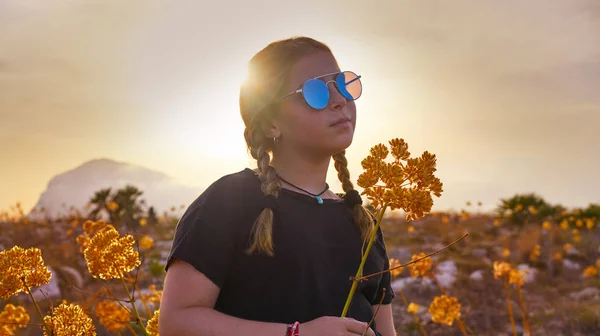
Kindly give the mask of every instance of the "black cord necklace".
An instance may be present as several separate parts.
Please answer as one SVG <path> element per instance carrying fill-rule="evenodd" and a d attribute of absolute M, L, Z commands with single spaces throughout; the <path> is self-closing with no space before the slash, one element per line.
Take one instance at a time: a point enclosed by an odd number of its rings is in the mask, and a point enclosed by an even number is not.
<path fill-rule="evenodd" d="M 329 186 L 326 182 L 326 186 L 324 190 L 318 194 L 315 194 L 310 192 L 295 185 L 284 179 L 278 174 L 277 173 L 278 178 L 284 182 L 312 196 L 316 199 L 318 204 L 323 204 L 323 200 L 320 196 L 324 193 L 329 189 Z"/>

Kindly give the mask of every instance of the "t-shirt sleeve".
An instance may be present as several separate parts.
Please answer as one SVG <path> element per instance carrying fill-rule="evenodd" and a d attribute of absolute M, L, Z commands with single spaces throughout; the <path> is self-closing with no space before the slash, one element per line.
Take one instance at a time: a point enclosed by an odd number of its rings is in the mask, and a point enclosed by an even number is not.
<path fill-rule="evenodd" d="M 234 188 L 226 183 L 220 181 L 212 185 L 191 204 L 177 223 L 170 253 L 166 261 L 165 270 L 167 271 L 172 261 L 176 258 L 189 264 L 208 278 L 216 285 L 221 288 L 225 282 L 236 248 L 236 231 L 234 227 L 236 220 L 232 214 L 236 212 L 231 210 L 235 201 L 231 199 L 235 194 Z"/>
<path fill-rule="evenodd" d="M 376 294 L 374 298 L 370 303 L 373 305 L 379 304 L 381 301 L 381 304 L 390 304 L 394 298 L 395 294 L 391 285 L 391 276 L 390 272 L 386 272 L 382 274 Z M 390 264 L 386 246 L 381 227 L 378 227 L 377 238 L 374 243 L 379 256 L 383 259 L 383 270 L 388 271 Z"/>

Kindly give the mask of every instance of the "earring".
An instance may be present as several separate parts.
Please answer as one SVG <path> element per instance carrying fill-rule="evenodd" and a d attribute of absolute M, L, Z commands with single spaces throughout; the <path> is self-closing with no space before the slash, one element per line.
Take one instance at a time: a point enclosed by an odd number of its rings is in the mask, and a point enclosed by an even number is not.
<path fill-rule="evenodd" d="M 279 144 L 279 138 L 278 137 L 274 137 L 273 140 L 274 144 L 277 145 Z"/>

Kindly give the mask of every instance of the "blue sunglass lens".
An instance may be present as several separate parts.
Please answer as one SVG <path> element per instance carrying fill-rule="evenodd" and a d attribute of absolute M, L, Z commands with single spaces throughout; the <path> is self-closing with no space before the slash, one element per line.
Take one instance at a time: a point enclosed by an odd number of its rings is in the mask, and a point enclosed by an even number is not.
<path fill-rule="evenodd" d="M 302 91 L 304 97 L 309 106 L 315 109 L 321 109 L 327 106 L 329 99 L 329 91 L 326 84 L 322 80 L 316 79 L 311 79 L 304 83 Z"/>

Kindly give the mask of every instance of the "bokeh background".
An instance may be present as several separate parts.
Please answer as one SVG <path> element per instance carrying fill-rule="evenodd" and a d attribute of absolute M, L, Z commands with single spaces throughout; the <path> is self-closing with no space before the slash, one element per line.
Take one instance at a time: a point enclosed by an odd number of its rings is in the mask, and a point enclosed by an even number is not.
<path fill-rule="evenodd" d="M 458 209 L 467 201 L 482 201 L 484 210 L 494 208 L 500 198 L 523 192 L 536 192 L 550 202 L 577 207 L 600 201 L 600 149 L 600 2 L 594 0 L 534 1 L 335 1 L 138 1 L 1 0 L 0 5 L 0 151 L 3 156 L 0 172 L 0 208 L 7 208 L 19 200 L 25 209 L 32 209 L 53 177 L 95 159 L 109 159 L 163 173 L 180 183 L 200 191 L 221 175 L 255 165 L 244 149 L 243 127 L 236 100 L 248 59 L 270 41 L 295 35 L 308 35 L 331 45 L 342 67 L 362 74 L 365 94 L 358 102 L 358 122 L 355 139 L 347 154 L 354 180 L 361 171 L 360 162 L 372 145 L 397 137 L 404 138 L 416 156 L 426 150 L 438 155 L 438 175 L 446 187 L 443 196 L 435 201 L 434 210 Z M 338 189 L 334 169 L 330 170 L 330 184 Z"/>

